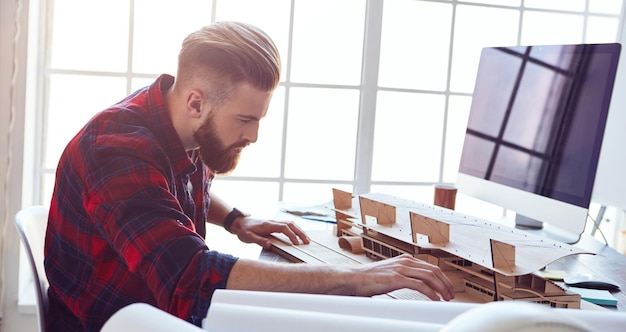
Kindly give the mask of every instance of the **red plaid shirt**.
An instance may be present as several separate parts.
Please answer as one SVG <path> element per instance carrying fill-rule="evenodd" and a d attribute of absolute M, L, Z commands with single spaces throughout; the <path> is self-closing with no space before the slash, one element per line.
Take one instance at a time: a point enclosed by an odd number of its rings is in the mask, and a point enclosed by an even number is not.
<path fill-rule="evenodd" d="M 148 303 L 199 326 L 206 314 L 214 289 L 224 288 L 235 257 L 208 250 L 204 240 L 206 216 L 209 203 L 209 188 L 213 175 L 194 153 L 186 152 L 174 128 L 162 95 L 173 83 L 173 77 L 163 74 L 150 87 L 142 89 L 94 117 L 69 143 L 59 162 L 50 210 L 45 247 L 45 268 L 50 285 L 49 294 L 50 304 L 46 322 L 49 331 L 99 331 L 108 318 L 121 308 L 135 302 Z"/>

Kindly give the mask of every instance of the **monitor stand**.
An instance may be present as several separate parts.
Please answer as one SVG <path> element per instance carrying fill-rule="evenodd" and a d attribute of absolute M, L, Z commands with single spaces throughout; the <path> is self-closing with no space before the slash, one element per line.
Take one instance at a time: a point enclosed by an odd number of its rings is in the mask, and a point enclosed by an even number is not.
<path fill-rule="evenodd" d="M 551 239 L 569 244 L 576 244 L 580 239 L 582 234 L 576 234 L 565 230 L 559 229 L 550 225 L 516 213 L 515 222 L 515 228 L 519 229 L 534 235 Z"/>

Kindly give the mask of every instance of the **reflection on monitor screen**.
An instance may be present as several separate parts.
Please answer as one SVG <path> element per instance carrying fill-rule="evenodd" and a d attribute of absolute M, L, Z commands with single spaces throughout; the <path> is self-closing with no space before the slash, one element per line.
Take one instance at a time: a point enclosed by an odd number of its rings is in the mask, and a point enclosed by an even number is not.
<path fill-rule="evenodd" d="M 501 47 L 484 48 L 481 55 L 458 175 L 457 184 L 460 192 L 517 212 L 516 227 L 542 229 L 551 234 L 544 234 L 569 243 L 576 242 L 585 227 L 621 45 L 615 44 L 558 45 Z"/>

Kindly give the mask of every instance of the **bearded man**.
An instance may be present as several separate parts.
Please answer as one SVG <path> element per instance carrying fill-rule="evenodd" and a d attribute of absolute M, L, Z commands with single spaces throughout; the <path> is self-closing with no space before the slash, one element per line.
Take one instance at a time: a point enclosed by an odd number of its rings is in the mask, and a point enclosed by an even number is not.
<path fill-rule="evenodd" d="M 260 120 L 266 115 L 272 94 L 280 82 L 281 62 L 276 46 L 264 32 L 248 24 L 233 22 L 217 22 L 190 34 L 184 41 L 180 52 L 176 77 L 163 74 L 149 87 L 141 89 L 93 117 L 68 144 L 59 162 L 49 215 L 45 246 L 45 269 L 50 286 L 48 291 L 49 305 L 45 318 L 47 331 L 98 331 L 115 312 L 127 305 L 138 302 L 147 303 L 199 326 L 206 314 L 215 289 L 231 289 L 373 296 L 402 288 L 416 289 L 433 299 L 451 300 L 454 293 L 452 285 L 439 268 L 407 255 L 356 267 L 287 264 L 239 258 L 209 249 L 205 242 L 206 222 L 221 225 L 244 242 L 255 243 L 267 248 L 272 244 L 265 237 L 272 233 L 283 233 L 295 244 L 309 242 L 306 234 L 292 222 L 255 219 L 226 204 L 211 192 L 210 186 L 215 174 L 229 172 L 234 168 L 244 147 L 256 141 Z"/>

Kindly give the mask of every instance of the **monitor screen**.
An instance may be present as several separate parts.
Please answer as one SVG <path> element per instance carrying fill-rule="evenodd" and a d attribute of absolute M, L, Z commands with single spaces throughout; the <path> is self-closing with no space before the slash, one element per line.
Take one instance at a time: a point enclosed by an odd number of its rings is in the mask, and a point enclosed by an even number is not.
<path fill-rule="evenodd" d="M 544 222 L 577 235 L 584 231 L 611 97 L 620 50 L 620 44 L 554 45 L 503 47 L 485 47 L 481 54 L 457 180 L 459 191 L 514 211 L 519 215 L 519 226 L 525 220 L 527 226 L 538 226 Z"/>

